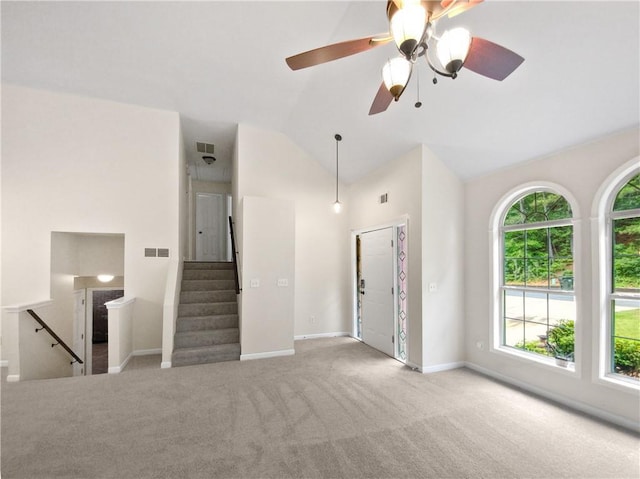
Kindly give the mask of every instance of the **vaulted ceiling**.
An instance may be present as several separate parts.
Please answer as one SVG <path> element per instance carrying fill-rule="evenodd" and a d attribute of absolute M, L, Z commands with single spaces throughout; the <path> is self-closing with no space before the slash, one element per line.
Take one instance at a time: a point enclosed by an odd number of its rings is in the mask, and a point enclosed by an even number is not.
<path fill-rule="evenodd" d="M 321 1 L 107 2 L 1 2 L 2 26 L 2 78 L 5 82 L 177 111 L 181 115 L 189 162 L 200 171 L 200 178 L 228 180 L 236 125 L 245 122 L 283 132 L 333 173 L 335 162 L 335 132 L 344 136 L 340 148 L 340 177 L 348 183 L 423 143 L 463 179 L 468 179 L 639 124 L 640 3 L 635 1 L 512 1 L 488 1 L 452 19 L 443 19 L 438 27 L 466 26 L 472 34 L 496 42 L 524 56 L 525 63 L 501 83 L 464 69 L 456 80 L 442 78 L 435 86 L 426 63 L 419 66 L 403 96 L 384 113 L 368 117 L 369 108 L 381 81 L 381 67 L 396 51 L 392 43 L 361 54 L 295 72 L 286 66 L 285 57 L 328 44 L 388 31 L 384 0 L 359 2 Z M 214 143 L 217 162 L 208 168 L 194 148 L 196 140 Z M 418 82 L 422 107 L 415 109 Z"/>

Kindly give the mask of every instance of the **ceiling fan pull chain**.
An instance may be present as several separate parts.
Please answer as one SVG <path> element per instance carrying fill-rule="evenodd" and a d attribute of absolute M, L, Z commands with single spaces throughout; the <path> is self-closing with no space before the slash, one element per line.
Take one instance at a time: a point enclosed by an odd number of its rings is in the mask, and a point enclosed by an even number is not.
<path fill-rule="evenodd" d="M 414 103 L 415 108 L 419 108 L 422 106 L 422 102 L 420 100 L 420 83 L 419 70 L 418 68 L 416 72 L 417 78 L 416 76 L 417 92 L 417 100 L 415 104 Z"/>

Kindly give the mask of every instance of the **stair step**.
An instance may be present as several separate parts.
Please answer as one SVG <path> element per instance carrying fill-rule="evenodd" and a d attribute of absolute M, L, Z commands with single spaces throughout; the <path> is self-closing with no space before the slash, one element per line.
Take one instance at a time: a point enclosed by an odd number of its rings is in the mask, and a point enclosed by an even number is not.
<path fill-rule="evenodd" d="M 196 269 L 203 270 L 215 270 L 213 269 L 222 270 L 233 270 L 233 262 L 201 262 L 185 261 L 184 264 L 184 270 L 188 269 L 191 270 Z"/>
<path fill-rule="evenodd" d="M 234 272 L 230 269 L 184 269 L 182 279 L 185 280 L 234 280 Z"/>
<path fill-rule="evenodd" d="M 201 303 L 228 302 L 235 302 L 237 299 L 235 290 L 218 290 L 214 291 L 191 291 L 181 292 L 180 299 L 180 304 Z"/>
<path fill-rule="evenodd" d="M 235 360 L 240 360 L 240 343 L 232 343 L 230 344 L 224 344 L 209 346 L 175 349 L 172 355 L 172 367 L 176 367 Z"/>
<path fill-rule="evenodd" d="M 237 328 L 239 323 L 238 314 L 231 314 L 229 315 L 214 315 L 204 316 L 182 317 L 178 317 L 176 324 L 176 333 L 196 331 L 201 331 L 217 329 Z"/>
<path fill-rule="evenodd" d="M 198 303 L 180 304 L 178 308 L 178 317 L 195 316 L 223 315 L 225 314 L 238 314 L 238 307 L 237 302 L 208 303 Z"/>
<path fill-rule="evenodd" d="M 228 280 L 182 280 L 181 287 L 181 292 L 192 291 L 203 291 L 226 290 L 235 290 L 235 283 L 234 279 Z"/>
<path fill-rule="evenodd" d="M 230 344 L 239 342 L 239 328 L 228 328 L 224 329 L 206 330 L 175 333 L 174 348 L 177 349 L 211 346 L 221 344 Z"/>

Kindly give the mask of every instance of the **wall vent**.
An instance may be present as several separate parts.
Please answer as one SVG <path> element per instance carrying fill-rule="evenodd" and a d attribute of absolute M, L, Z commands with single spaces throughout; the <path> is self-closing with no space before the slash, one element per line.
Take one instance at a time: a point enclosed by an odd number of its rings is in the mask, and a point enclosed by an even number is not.
<path fill-rule="evenodd" d="M 203 142 L 196 142 L 196 148 L 198 153 L 202 153 L 213 154 L 214 152 L 214 144 L 207 143 Z"/>
<path fill-rule="evenodd" d="M 144 252 L 145 257 L 156 257 L 156 248 L 146 248 L 145 247 Z"/>
<path fill-rule="evenodd" d="M 158 257 L 169 257 L 169 249 L 167 248 L 159 248 L 157 249 Z"/>
<path fill-rule="evenodd" d="M 388 201 L 388 193 L 387 193 L 380 195 L 380 203 L 387 203 Z"/>

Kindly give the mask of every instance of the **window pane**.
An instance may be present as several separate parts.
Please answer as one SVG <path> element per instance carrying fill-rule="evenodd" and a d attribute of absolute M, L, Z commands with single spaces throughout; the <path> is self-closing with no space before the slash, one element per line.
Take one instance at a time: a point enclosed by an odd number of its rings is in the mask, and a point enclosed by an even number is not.
<path fill-rule="evenodd" d="M 614 290 L 619 291 L 640 290 L 640 217 L 620 219 L 613 221 L 613 234 L 614 238 L 613 251 L 613 276 Z"/>
<path fill-rule="evenodd" d="M 524 313 L 526 320 L 538 322 L 546 324 L 547 318 L 547 294 L 542 292 L 536 292 L 526 291 L 524 298 Z"/>
<path fill-rule="evenodd" d="M 550 207 L 547 215 L 549 220 L 554 220 L 570 218 L 572 217 L 572 212 L 571 208 L 569 204 L 564 197 L 558 195 L 554 195 L 556 198 L 554 203 Z"/>
<path fill-rule="evenodd" d="M 557 259 L 550 262 L 550 275 L 551 279 L 550 283 L 550 287 L 554 289 L 560 289 L 570 291 L 574 290 L 573 277 L 573 260 L 569 259 Z"/>
<path fill-rule="evenodd" d="M 552 258 L 572 258 L 572 246 L 573 226 L 564 226 L 562 227 L 549 228 L 549 253 Z"/>
<path fill-rule="evenodd" d="M 541 228 L 537 229 L 525 230 L 526 246 L 526 258 L 546 258 L 548 255 L 548 230 L 545 228 Z"/>
<path fill-rule="evenodd" d="M 504 316 L 509 319 L 513 319 L 524 320 L 524 311 L 523 292 L 519 291 L 504 291 Z"/>
<path fill-rule="evenodd" d="M 570 320 L 575 321 L 576 317 L 575 297 L 571 296 L 556 294 L 549 294 L 549 326 L 552 327 L 556 325 L 563 320 Z"/>
<path fill-rule="evenodd" d="M 571 218 L 572 214 L 570 206 L 564 197 L 550 192 L 538 191 L 525 196 L 517 200 L 510 208 L 505 216 L 504 225 L 510 225 L 541 222 L 552 220 Z"/>
<path fill-rule="evenodd" d="M 504 283 L 505 285 L 516 286 L 524 286 L 525 268 L 525 261 L 522 259 L 505 259 Z"/>
<path fill-rule="evenodd" d="M 549 284 L 548 272 L 549 264 L 547 259 L 528 259 L 526 262 L 526 286 L 531 287 L 542 287 L 547 288 Z"/>
<path fill-rule="evenodd" d="M 612 339 L 613 345 L 613 357 L 612 366 L 613 372 L 634 378 L 638 380 L 640 376 L 640 300 L 622 300 L 618 299 L 613 301 L 613 308 L 614 312 L 612 320 L 612 325 L 613 335 Z"/>
<path fill-rule="evenodd" d="M 613 211 L 621 211 L 640 208 L 640 173 L 631 179 L 626 185 L 622 187 L 617 196 L 614 203 Z"/>
<path fill-rule="evenodd" d="M 526 321 L 524 326 L 525 330 L 525 336 L 524 349 L 527 351 L 537 353 L 537 354 L 548 355 L 548 353 L 545 345 L 546 343 L 547 333 L 548 329 L 546 324 L 531 322 Z"/>

